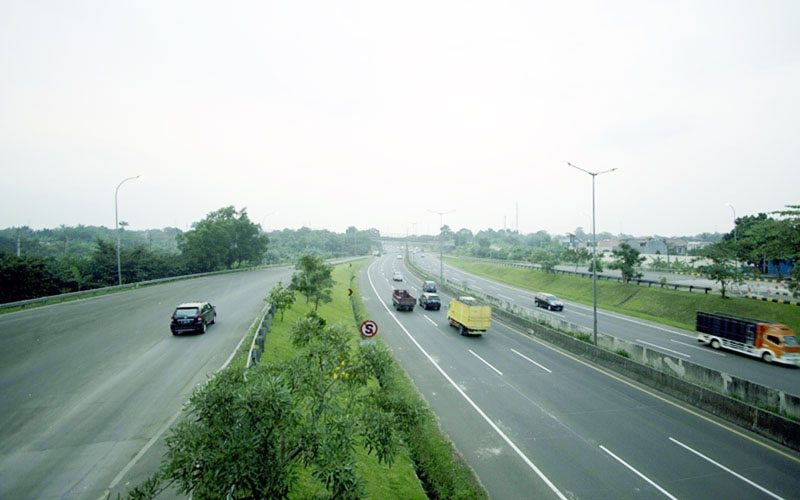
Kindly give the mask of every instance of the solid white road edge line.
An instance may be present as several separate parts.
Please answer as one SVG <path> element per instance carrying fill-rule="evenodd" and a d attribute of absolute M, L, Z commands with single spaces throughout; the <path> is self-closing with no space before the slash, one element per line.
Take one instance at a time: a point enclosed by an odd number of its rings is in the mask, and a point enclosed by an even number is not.
<path fill-rule="evenodd" d="M 504 374 L 499 370 L 489 363 L 487 361 L 470 349 L 469 348 L 469 352 L 501 376 Z"/>
<path fill-rule="evenodd" d="M 549 369 L 540 364 L 515 350 L 515 349 L 511 348 L 511 351 L 535 365 L 548 372 L 548 373 L 552 373 L 553 372 Z"/>
<path fill-rule="evenodd" d="M 678 500 L 678 499 L 666 491 L 653 481 L 610 451 L 602 445 L 600 445 L 600 448 L 629 469 L 663 494 L 672 500 Z"/>
<path fill-rule="evenodd" d="M 408 331 L 404 326 L 391 312 L 387 305 L 381 298 L 373 282 L 368 269 L 367 276 L 374 293 L 383 307 L 387 310 L 398 325 L 423 354 L 452 386 L 478 413 L 492 428 L 553 492 L 562 500 L 568 500 L 560 491 L 522 451 L 517 446 L 483 411 L 478 405 L 469 398 L 466 394 L 454 381 L 434 360 L 424 349 Z"/>
<path fill-rule="evenodd" d="M 752 481 L 746 478 L 726 467 L 716 462 L 708 457 L 671 437 L 670 436 L 669 440 L 693 453 L 729 473 L 772 497 L 780 500 L 784 500 L 782 497 L 772 492 Z"/>

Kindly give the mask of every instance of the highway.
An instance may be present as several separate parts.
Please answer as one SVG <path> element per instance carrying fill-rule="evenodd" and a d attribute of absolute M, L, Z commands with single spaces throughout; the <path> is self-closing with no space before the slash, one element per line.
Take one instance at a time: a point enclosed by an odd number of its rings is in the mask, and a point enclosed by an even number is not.
<path fill-rule="evenodd" d="M 723 350 L 717 351 L 698 343 L 695 332 L 623 315 L 598 308 L 598 331 L 642 345 L 686 360 L 704 366 L 792 394 L 800 394 L 800 368 L 777 364 L 768 364 L 758 359 Z M 461 284 L 466 283 L 468 287 L 482 293 L 494 296 L 519 306 L 535 309 L 534 298 L 535 292 L 518 288 L 468 273 L 445 263 L 444 268 L 445 279 Z M 552 315 L 591 329 L 593 320 L 591 306 L 562 300 L 565 306 L 563 311 L 547 311 L 539 307 L 540 312 Z M 440 272 L 439 255 L 432 252 L 414 255 L 414 264 L 438 278 Z"/>
<path fill-rule="evenodd" d="M 706 414 L 540 342 L 495 320 L 485 336 L 461 337 L 446 321 L 446 309 L 450 298 L 442 293 L 443 307 L 440 311 L 395 312 L 391 306 L 391 288 L 402 286 L 418 297 L 421 281 L 409 275 L 402 261 L 393 254 L 376 259 L 358 278 L 367 311 L 380 326 L 379 336 L 391 349 L 440 419 L 441 423 L 494 499 L 543 498 L 682 498 L 796 498 L 800 483 L 800 458 L 798 454 L 722 422 Z M 403 271 L 406 279 L 401 284 L 391 280 L 393 271 Z"/>
<path fill-rule="evenodd" d="M 280 278 L 287 283 L 293 269 L 283 268 L 272 270 L 224 274 L 169 283 L 93 298 L 0 315 L 0 497 L 4 499 L 99 498 L 106 492 L 124 491 L 157 470 L 163 449 L 163 435 L 195 388 L 225 364 L 265 304 L 263 300 Z M 171 336 L 168 318 L 180 302 L 206 300 L 217 306 L 218 318 L 204 335 Z"/>

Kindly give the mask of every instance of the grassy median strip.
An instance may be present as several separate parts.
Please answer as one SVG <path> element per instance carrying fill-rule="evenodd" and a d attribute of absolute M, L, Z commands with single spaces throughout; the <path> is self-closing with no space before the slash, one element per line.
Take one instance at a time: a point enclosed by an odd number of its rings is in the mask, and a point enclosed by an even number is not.
<path fill-rule="evenodd" d="M 416 388 L 400 367 L 396 364 L 396 374 L 403 397 L 412 400 L 419 400 L 418 408 L 422 414 L 416 429 L 403 437 L 407 448 L 399 453 L 391 467 L 379 463 L 374 454 L 359 453 L 359 472 L 364 481 L 369 498 L 382 499 L 447 498 L 470 499 L 483 499 L 489 497 L 472 470 L 465 462 L 441 429 L 436 418 L 422 399 Z M 333 276 L 336 282 L 332 295 L 332 302 L 320 305 L 318 314 L 330 324 L 340 323 L 352 327 L 354 345 L 360 341 L 358 325 L 366 316 L 357 286 L 356 273 L 366 261 L 352 262 L 334 267 Z M 313 304 L 307 304 L 303 295 L 299 295 L 293 307 L 286 311 L 283 321 L 276 315 L 266 339 L 261 363 L 289 359 L 296 352 L 290 341 L 289 332 L 292 324 L 313 309 Z M 322 487 L 307 471 L 302 471 L 290 498 L 314 498 L 324 494 Z M 240 349 L 236 362 L 243 363 L 247 353 L 242 358 Z M 348 288 L 354 289 L 352 298 L 348 297 Z"/>
<path fill-rule="evenodd" d="M 729 313 L 761 320 L 786 324 L 796 332 L 800 331 L 800 308 L 786 305 L 735 298 L 723 299 L 720 295 L 674 290 L 620 283 L 613 281 L 597 280 L 598 307 L 615 312 L 694 331 L 697 311 Z M 588 305 L 592 305 L 592 279 L 582 277 L 547 273 L 537 270 L 487 263 L 465 261 L 448 258 L 447 263 L 468 272 L 531 291 L 552 293 L 564 299 Z M 534 307 L 532 300 L 529 307 Z"/>

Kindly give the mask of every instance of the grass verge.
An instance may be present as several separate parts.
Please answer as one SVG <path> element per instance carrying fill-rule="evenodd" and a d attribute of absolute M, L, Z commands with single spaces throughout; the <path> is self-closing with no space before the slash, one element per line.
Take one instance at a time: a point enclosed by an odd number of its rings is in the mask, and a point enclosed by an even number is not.
<path fill-rule="evenodd" d="M 378 499 L 446 499 L 487 499 L 488 495 L 471 468 L 466 464 L 439 425 L 438 421 L 401 367 L 395 363 L 395 374 L 403 397 L 413 400 L 419 400 L 422 416 L 417 427 L 405 437 L 406 449 L 399 453 L 391 467 L 379 463 L 376 457 L 363 452 L 359 454 L 359 472 L 364 481 L 369 498 Z M 332 302 L 320 305 L 318 312 L 329 324 L 342 323 L 353 327 L 353 343 L 359 342 L 358 326 L 367 316 L 358 291 L 356 275 L 366 260 L 334 266 L 333 276 L 336 283 L 333 289 Z M 288 335 L 291 325 L 313 308 L 313 304 L 306 304 L 304 296 L 298 295 L 296 304 L 286 312 L 282 322 L 277 314 L 266 337 L 262 362 L 285 359 L 295 352 Z M 324 494 L 324 490 L 309 474 L 302 472 L 290 498 L 296 499 L 317 498 Z M 244 342 L 231 363 L 245 363 L 255 327 Z M 352 296 L 348 297 L 348 288 L 353 290 Z"/>
<path fill-rule="evenodd" d="M 694 292 L 680 291 L 598 280 L 597 285 L 598 306 L 607 310 L 694 331 L 697 311 L 722 312 L 785 324 L 796 332 L 800 331 L 800 307 L 738 298 L 723 299 L 720 295 L 708 295 Z M 447 258 L 448 263 L 468 272 L 531 291 L 546 291 L 568 300 L 588 305 L 592 304 L 592 279 L 574 276 L 547 273 L 537 270 Z"/>

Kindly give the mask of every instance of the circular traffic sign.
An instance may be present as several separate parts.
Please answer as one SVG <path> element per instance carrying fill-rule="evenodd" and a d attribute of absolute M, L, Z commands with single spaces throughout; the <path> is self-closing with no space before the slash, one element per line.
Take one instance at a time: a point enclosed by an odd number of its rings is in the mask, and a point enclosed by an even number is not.
<path fill-rule="evenodd" d="M 376 335 L 378 331 L 378 326 L 376 322 L 372 320 L 366 320 L 360 325 L 360 330 L 362 337 L 366 338 L 370 338 Z"/>

